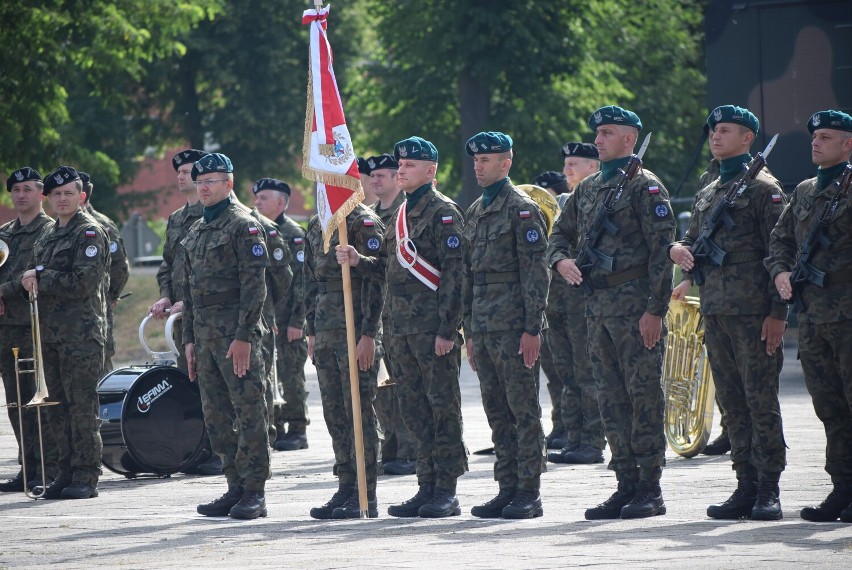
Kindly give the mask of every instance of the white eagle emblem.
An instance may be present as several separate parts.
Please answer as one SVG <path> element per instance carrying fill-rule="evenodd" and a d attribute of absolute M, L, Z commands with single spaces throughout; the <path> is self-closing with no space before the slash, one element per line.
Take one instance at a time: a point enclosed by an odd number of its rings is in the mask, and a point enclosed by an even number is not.
<path fill-rule="evenodd" d="M 177 164 L 181 164 L 182 162 L 182 160 L 180 154 L 176 154 L 174 158 L 174 162 Z"/>
<path fill-rule="evenodd" d="M 717 108 L 716 110 L 715 108 L 713 115 L 716 122 L 717 122 L 721 121 L 722 117 L 722 113 L 721 109 Z"/>
<path fill-rule="evenodd" d="M 818 113 L 817 113 L 812 116 L 811 120 L 812 126 L 817 127 L 820 123 L 820 119 Z"/>
<path fill-rule="evenodd" d="M 374 169 L 376 165 L 374 160 L 370 159 L 367 163 L 370 168 L 373 169 Z"/>
<path fill-rule="evenodd" d="M 600 111 L 599 111 L 594 114 L 593 118 L 596 124 L 597 123 L 601 123 L 602 121 L 602 115 Z"/>
<path fill-rule="evenodd" d="M 401 146 L 398 150 L 399 155 L 404 158 L 408 156 L 408 152 L 405 146 Z"/>
<path fill-rule="evenodd" d="M 15 178 L 19 181 L 23 181 L 24 177 L 23 173 L 21 171 L 17 171 L 16 173 L 15 171 Z"/>
<path fill-rule="evenodd" d="M 64 179 L 61 174 L 56 174 L 54 177 L 55 182 L 60 185 L 63 184 L 64 180 Z"/>
<path fill-rule="evenodd" d="M 476 143 L 473 141 L 472 140 L 469 144 L 469 148 L 470 148 L 472 152 L 476 152 L 477 148 Z"/>

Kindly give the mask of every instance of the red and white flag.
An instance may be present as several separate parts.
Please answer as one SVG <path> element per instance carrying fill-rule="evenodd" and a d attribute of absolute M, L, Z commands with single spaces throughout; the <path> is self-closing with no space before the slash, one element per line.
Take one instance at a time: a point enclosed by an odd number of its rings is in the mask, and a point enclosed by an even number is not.
<path fill-rule="evenodd" d="M 333 57 L 327 34 L 327 22 L 330 7 L 306 10 L 303 14 L 302 23 L 310 26 L 310 47 L 307 104 L 302 172 L 304 177 L 317 183 L 316 205 L 322 229 L 325 252 L 329 249 L 331 236 L 339 224 L 364 198 L 355 154 L 347 126 L 333 68 Z"/>

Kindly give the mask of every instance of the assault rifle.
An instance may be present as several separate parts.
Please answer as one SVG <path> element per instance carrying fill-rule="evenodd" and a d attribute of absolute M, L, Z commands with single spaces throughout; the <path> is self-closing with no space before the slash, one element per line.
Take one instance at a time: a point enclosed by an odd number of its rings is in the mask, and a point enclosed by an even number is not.
<path fill-rule="evenodd" d="M 766 164 L 766 160 L 776 143 L 779 134 L 775 134 L 762 153 L 758 153 L 748 164 L 743 163 L 743 172 L 720 201 L 714 206 L 704 223 L 697 238 L 690 249 L 694 260 L 694 266 L 691 272 L 695 284 L 702 286 L 705 280 L 701 265 L 707 264 L 719 266 L 723 265 L 727 253 L 714 242 L 713 237 L 720 227 L 724 226 L 726 230 L 732 230 L 735 225 L 728 211 L 734 206 L 735 200 L 743 194 L 749 183 L 755 179 Z"/>
<path fill-rule="evenodd" d="M 593 290 L 588 277 L 594 267 L 600 267 L 609 272 L 614 272 L 615 260 L 611 257 L 595 249 L 604 232 L 614 235 L 618 233 L 618 227 L 612 222 L 610 218 L 628 183 L 634 178 L 642 164 L 642 159 L 650 141 L 652 133 L 648 132 L 637 154 L 632 154 L 624 169 L 619 169 L 620 177 L 616 186 L 609 191 L 602 206 L 598 211 L 587 232 L 582 246 L 575 260 L 576 266 L 580 269 L 583 279 L 580 285 L 586 295 L 591 295 Z"/>
<path fill-rule="evenodd" d="M 821 288 L 827 285 L 825 272 L 814 267 L 811 262 L 817 251 L 821 248 L 827 251 L 831 246 L 831 242 L 826 234 L 826 230 L 840 201 L 847 193 L 852 182 L 852 163 L 848 163 L 841 177 L 834 182 L 837 190 L 831 200 L 826 203 L 819 215 L 816 222 L 811 228 L 803 241 L 797 260 L 790 277 L 792 289 L 792 299 L 787 302 L 795 304 L 797 311 L 803 311 L 807 308 L 802 295 L 803 288 L 809 283 Z"/>

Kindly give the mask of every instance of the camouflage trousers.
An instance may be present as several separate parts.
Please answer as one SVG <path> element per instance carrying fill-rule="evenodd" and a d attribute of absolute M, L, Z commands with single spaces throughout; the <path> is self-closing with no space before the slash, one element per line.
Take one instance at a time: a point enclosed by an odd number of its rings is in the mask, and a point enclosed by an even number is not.
<path fill-rule="evenodd" d="M 54 472 L 57 478 L 67 478 L 95 487 L 102 472 L 101 466 L 103 445 L 100 434 L 99 405 L 97 385 L 102 376 L 103 356 L 102 346 L 90 340 L 85 342 L 86 349 L 77 348 L 73 342 L 61 343 L 43 343 L 42 350 L 45 377 L 51 401 L 59 401 L 59 405 L 47 406 L 42 409 L 43 419 L 51 430 L 56 448 L 55 466 L 45 466 L 48 473 Z M 53 457 L 46 452 L 46 460 Z M 97 348 L 93 353 L 91 346 Z"/>
<path fill-rule="evenodd" d="M 315 340 L 314 363 L 316 367 L 322 402 L 324 419 L 331 438 L 335 457 L 334 471 L 341 484 L 355 485 L 357 481 L 356 462 L 346 331 L 342 329 L 318 332 Z M 358 372 L 365 465 L 368 490 L 375 490 L 380 456 L 380 431 L 374 408 L 377 385 L 378 359 L 370 370 Z"/>
<path fill-rule="evenodd" d="M 266 405 L 268 438 L 270 443 L 275 443 L 277 433 L 274 423 L 274 408 L 275 388 L 274 384 L 277 380 L 275 352 L 275 335 L 270 327 L 267 333 L 262 336 L 261 344 L 264 367 L 264 390 Z"/>
<path fill-rule="evenodd" d="M 114 329 L 114 309 L 112 303 L 107 299 L 106 306 L 106 318 L 105 341 L 104 351 L 103 372 L 104 375 L 110 372 L 114 369 L 112 359 L 115 354 Z"/>
<path fill-rule="evenodd" d="M 807 387 L 812 399 L 816 415 L 823 423 L 826 436 L 826 461 L 825 468 L 834 483 L 852 483 L 852 349 L 852 320 L 817 325 L 799 319 L 799 353 Z"/>
<path fill-rule="evenodd" d="M 285 404 L 275 407 L 275 425 L 279 434 L 285 433 L 285 424 L 289 424 L 290 429 L 304 430 L 309 423 L 306 384 L 306 379 L 304 369 L 307 358 L 307 344 L 304 337 L 296 341 L 288 342 L 286 335 L 286 327 L 282 328 L 276 338 L 278 351 L 277 368 L 278 378 Z"/>
<path fill-rule="evenodd" d="M 665 461 L 666 440 L 664 434 L 664 400 L 661 382 L 666 330 L 664 326 L 662 340 L 651 350 L 645 349 L 639 329 L 639 315 L 608 317 L 587 317 L 590 354 L 596 381 L 598 400 L 607 441 L 613 454 L 608 468 L 615 471 L 619 480 L 634 480 L 639 478 L 656 482 L 660 479 Z"/>
<path fill-rule="evenodd" d="M 731 460 L 738 477 L 746 477 L 756 480 L 775 481 L 786 466 L 786 454 L 779 400 L 779 377 L 783 364 L 783 351 L 781 346 L 773 356 L 767 356 L 761 334 L 764 315 L 737 316 L 705 315 L 704 320 L 706 347 L 720 408 L 731 444 Z"/>
<path fill-rule="evenodd" d="M 548 387 L 553 405 L 552 419 L 554 427 L 560 426 L 566 431 L 568 443 L 588 445 L 600 449 L 604 448 L 605 442 L 593 371 L 587 348 L 588 340 L 586 321 L 584 315 L 570 315 L 559 313 L 548 313 L 549 328 L 544 331 L 541 356 L 541 367 L 548 379 Z"/>
<path fill-rule="evenodd" d="M 0 326 L 0 373 L 2 377 L 6 398 L 8 404 L 18 403 L 15 361 L 12 348 L 17 346 L 20 350 L 18 358 L 32 358 L 32 340 L 29 326 L 11 326 Z M 25 461 L 28 476 L 32 477 L 37 471 L 36 467 L 38 456 L 38 433 L 35 408 L 22 408 L 24 443 L 23 450 L 20 446 L 21 425 L 18 407 L 11 407 L 7 407 L 8 415 L 18 447 L 18 463 Z M 31 400 L 35 392 L 35 383 L 30 373 L 20 376 L 21 403 L 25 404 Z M 32 367 L 23 365 L 27 370 Z"/>
<path fill-rule="evenodd" d="M 233 372 L 233 360 L 225 358 L 233 338 L 229 337 L 196 340 L 195 347 L 196 367 L 206 428 L 214 451 L 222 459 L 224 471 L 229 487 L 244 484 L 248 491 L 263 491 L 267 480 L 270 476 L 270 454 L 267 427 L 267 410 L 264 378 L 265 373 L 259 337 L 255 336 L 251 342 L 252 346 L 249 369 L 241 379 Z"/>
<path fill-rule="evenodd" d="M 396 382 L 398 399 L 404 422 L 416 442 L 417 474 L 419 484 L 432 483 L 441 488 L 449 488 L 455 485 L 456 479 L 468 470 L 467 458 L 468 452 L 463 441 L 463 427 L 459 381 L 459 372 L 461 359 L 460 340 L 449 354 L 438 358 L 435 353 L 435 333 L 420 333 L 393 337 L 388 340 L 389 352 L 393 355 L 391 376 Z"/>
<path fill-rule="evenodd" d="M 501 487 L 516 487 L 523 490 L 537 492 L 540 488 L 540 476 L 546 469 L 545 443 L 541 420 L 541 407 L 539 401 L 538 365 L 530 369 L 526 368 L 518 351 L 522 331 L 481 332 L 472 336 L 483 405 L 492 434 L 496 458 L 494 469 L 494 477 Z"/>
<path fill-rule="evenodd" d="M 376 413 L 384 438 L 381 451 L 383 463 L 396 459 L 405 460 L 414 460 L 417 456 L 417 445 L 413 436 L 404 422 L 399 399 L 399 382 L 391 361 L 391 343 L 387 342 L 384 346 L 384 354 L 383 359 L 389 378 L 378 378 L 379 385 L 374 405 Z"/>

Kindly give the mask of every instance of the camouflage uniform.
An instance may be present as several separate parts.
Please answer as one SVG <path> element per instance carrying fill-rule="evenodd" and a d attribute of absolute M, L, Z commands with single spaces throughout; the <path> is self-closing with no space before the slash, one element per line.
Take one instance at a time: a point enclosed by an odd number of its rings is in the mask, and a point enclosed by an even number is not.
<path fill-rule="evenodd" d="M 269 263 L 262 227 L 236 204 L 232 203 L 211 221 L 197 220 L 181 243 L 183 259 L 184 291 L 183 341 L 195 344 L 195 360 L 205 422 L 214 452 L 221 457 L 229 488 L 244 484 L 246 491 L 262 491 L 270 474 L 270 461 L 264 379 L 265 375 L 261 343 L 265 329 L 261 315 L 266 295 L 265 273 Z M 232 361 L 224 357 L 234 339 L 251 343 L 250 368 L 241 379 L 234 374 Z"/>
<path fill-rule="evenodd" d="M 343 301 L 341 268 L 336 259 L 334 248 L 339 243 L 337 233 L 332 238 L 329 252 L 324 254 L 321 228 L 317 217 L 311 220 L 307 233 L 304 262 L 307 335 L 316 337 L 314 354 L 326 425 L 332 440 L 335 457 L 334 469 L 341 485 L 355 486 L 356 482 L 356 467 L 346 329 Z M 385 287 L 383 281 L 375 277 L 384 271 L 384 259 L 380 257 L 382 237 L 384 227 L 380 219 L 371 210 L 359 204 L 347 217 L 348 240 L 365 258 L 351 272 L 356 333 L 356 340 L 362 336 L 376 338 L 381 332 L 381 316 Z M 366 474 L 368 491 L 375 491 L 380 448 L 380 432 L 373 405 L 377 387 L 378 357 L 375 364 L 369 371 L 358 371 Z"/>
<path fill-rule="evenodd" d="M 672 265 L 667 255 L 667 246 L 673 238 L 675 225 L 666 189 L 650 170 L 641 170 L 627 185 L 611 216 L 611 220 L 618 228 L 617 234 L 604 233 L 597 245 L 598 250 L 615 258 L 615 273 L 595 267 L 586 278 L 595 290 L 586 300 L 589 349 L 594 371 L 601 416 L 612 455 L 608 468 L 615 471 L 620 481 L 646 480 L 655 483 L 659 481 L 665 461 L 665 442 L 663 425 L 664 403 L 661 382 L 663 355 L 665 348 L 665 328 L 659 343 L 651 350 L 645 349 L 639 329 L 639 318 L 646 312 L 661 317 L 666 313 L 672 290 Z M 619 181 L 616 175 L 605 181 L 599 171 L 582 181 L 566 202 L 552 232 L 549 259 L 552 267 L 561 259 L 571 259 L 579 241 L 586 233 L 609 191 Z"/>
<path fill-rule="evenodd" d="M 465 213 L 465 264 L 469 269 L 463 286 L 465 335 L 472 339 L 484 408 L 491 428 L 496 457 L 494 475 L 501 488 L 513 488 L 536 493 L 540 490 L 540 474 L 546 470 L 544 433 L 542 428 L 537 366 L 527 369 L 518 350 L 522 332 L 537 336 L 545 326 L 545 310 L 549 285 L 549 273 L 544 253 L 547 246 L 545 224 L 538 208 L 528 196 L 515 188 L 508 178 L 490 205 L 483 208 L 481 196 Z"/>
<path fill-rule="evenodd" d="M 787 314 L 787 305 L 779 296 L 769 275 L 762 266 L 762 260 L 768 254 L 770 233 L 780 215 L 786 200 L 780 182 L 765 172 L 761 172 L 729 210 L 734 226 L 731 230 L 722 227 L 715 233 L 714 242 L 728 254 L 722 267 L 706 263 L 700 266 L 706 280 L 700 288 L 701 311 L 704 316 L 705 342 L 721 411 L 732 445 L 731 458 L 738 477 L 754 481 L 777 481 L 786 464 L 780 405 L 778 398 L 779 376 L 783 363 L 783 351 L 780 346 L 773 356 L 767 355 L 761 332 L 764 319 L 768 316 L 784 320 Z M 707 216 L 736 180 L 722 183 L 719 177 L 696 195 L 689 229 L 681 244 L 690 248 L 698 236 Z"/>

